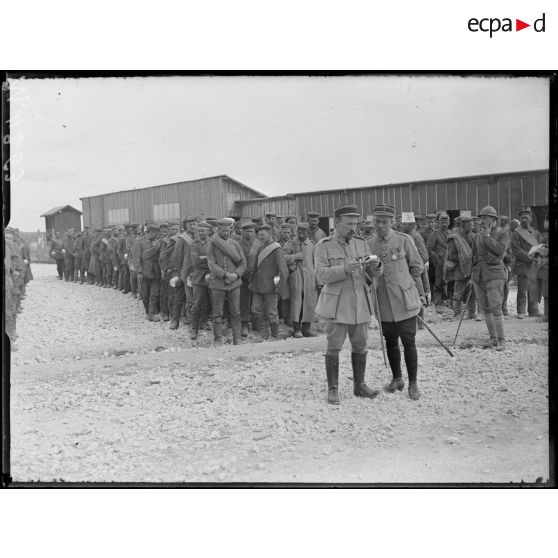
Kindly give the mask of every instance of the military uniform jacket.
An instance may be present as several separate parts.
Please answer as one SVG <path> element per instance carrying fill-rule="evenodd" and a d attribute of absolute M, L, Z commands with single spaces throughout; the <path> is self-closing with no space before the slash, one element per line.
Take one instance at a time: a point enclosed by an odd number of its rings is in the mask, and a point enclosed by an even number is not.
<path fill-rule="evenodd" d="M 349 262 L 355 262 L 357 257 L 365 256 L 371 254 L 369 247 L 363 238 L 355 236 L 348 241 L 335 233 L 319 241 L 315 248 L 314 259 L 317 282 L 323 285 L 316 308 L 316 313 L 326 321 L 345 324 L 359 324 L 369 322 L 371 317 L 374 313 L 374 306 L 371 292 L 366 280 L 363 268 L 349 273 L 345 273 L 345 265 Z M 375 276 L 382 273 L 382 269 L 373 269 L 368 265 L 368 275 Z"/>
<path fill-rule="evenodd" d="M 442 265 L 446 257 L 447 245 L 448 231 L 443 232 L 439 231 L 434 231 L 430 234 L 426 243 L 426 247 L 431 258 L 438 265 Z"/>
<path fill-rule="evenodd" d="M 175 246 L 175 237 L 161 239 L 161 244 L 158 262 L 163 278 L 169 280 L 174 276 L 179 276 L 178 270 L 175 270 L 172 261 L 172 256 Z"/>
<path fill-rule="evenodd" d="M 209 272 L 209 266 L 207 257 L 208 255 L 210 239 L 209 238 L 204 242 L 198 239 L 191 246 L 191 265 L 190 280 L 193 285 L 202 285 L 207 286 L 206 276 Z"/>
<path fill-rule="evenodd" d="M 381 321 L 390 322 L 399 322 L 418 315 L 422 306 L 420 298 L 424 293 L 421 275 L 424 269 L 423 263 L 412 238 L 404 233 L 391 230 L 384 239 L 378 235 L 368 241 L 371 253 L 378 256 L 383 264 L 383 275 L 376 280 L 377 291 Z"/>
<path fill-rule="evenodd" d="M 118 264 L 120 266 L 127 263 L 125 256 L 127 247 L 128 236 L 125 236 L 118 239 L 116 249 Z"/>
<path fill-rule="evenodd" d="M 158 263 L 158 259 L 160 244 L 158 240 L 150 241 L 145 237 L 138 240 L 134 247 L 133 263 L 135 270 L 138 274 L 142 273 L 144 278 L 151 279 L 160 279 L 161 275 L 160 269 Z"/>
<path fill-rule="evenodd" d="M 247 264 L 247 269 L 242 278 L 243 283 L 249 283 L 251 279 L 254 269 L 256 255 L 261 245 L 261 241 L 254 239 L 252 243 L 249 243 L 243 238 L 240 239 L 239 244 L 245 256 Z"/>
<path fill-rule="evenodd" d="M 473 266 L 472 279 L 476 282 L 484 282 L 492 280 L 507 280 L 507 271 L 503 261 L 505 255 L 509 244 L 509 235 L 507 231 L 499 228 L 493 228 L 489 234 L 484 231 L 479 231 L 476 235 L 473 244 L 473 256 L 472 254 Z"/>
<path fill-rule="evenodd" d="M 448 237 L 447 265 L 446 266 L 448 273 L 448 280 L 464 280 L 470 277 L 472 269 L 472 256 L 473 236 L 471 235 L 465 236 L 458 231 Z M 471 250 L 469 257 L 464 253 L 460 253 L 457 236 L 461 238 L 462 242 L 466 242 Z"/>
<path fill-rule="evenodd" d="M 327 236 L 325 232 L 319 227 L 318 227 L 314 230 L 308 230 L 308 238 L 315 244 L 317 244 L 321 239 L 326 237 Z"/>
<path fill-rule="evenodd" d="M 51 255 L 55 260 L 63 259 L 64 258 L 64 254 L 62 252 L 63 247 L 63 243 L 62 240 L 51 239 L 50 243 L 50 247 Z M 52 252 L 54 252 L 54 255 L 52 255 Z"/>
<path fill-rule="evenodd" d="M 519 231 L 521 224 L 513 233 L 511 237 L 511 247 L 515 260 L 514 270 L 517 275 L 524 276 L 528 276 L 532 261 L 529 257 L 528 253 L 532 246 L 541 242 L 541 236 L 539 231 L 530 227 L 526 231 L 536 240 L 536 244 L 531 244 L 520 235 Z"/>
<path fill-rule="evenodd" d="M 280 283 L 277 289 L 281 298 L 288 299 L 288 286 L 287 281 L 289 273 L 281 247 L 277 246 L 266 258 L 260 259 L 264 252 L 271 243 L 265 245 L 260 243 L 255 257 L 253 270 L 249 287 L 250 291 L 259 294 L 274 294 L 276 291 L 274 280 L 275 275 L 280 275 Z"/>
<path fill-rule="evenodd" d="M 181 279 L 185 284 L 188 276 L 183 274 L 184 267 L 184 262 L 185 258 L 189 258 L 190 247 L 194 240 L 190 235 L 185 232 L 172 237 L 175 241 L 174 248 L 171 256 L 173 268 L 181 274 Z"/>
<path fill-rule="evenodd" d="M 237 262 L 235 262 L 219 247 L 218 240 L 213 238 L 209 240 L 208 255 L 208 263 L 211 274 L 208 286 L 212 289 L 229 291 L 241 286 L 242 281 L 241 279 L 247 268 L 246 258 L 238 242 L 230 238 L 225 241 L 221 238 L 220 241 L 225 242 L 231 252 L 235 255 Z M 235 281 L 229 284 L 225 282 L 225 273 L 234 273 L 239 276 Z"/>
<path fill-rule="evenodd" d="M 70 238 L 65 238 L 63 241 L 63 248 L 65 251 L 64 256 L 65 258 L 69 258 L 73 256 L 74 248 L 74 241 L 72 236 L 68 237 Z"/>

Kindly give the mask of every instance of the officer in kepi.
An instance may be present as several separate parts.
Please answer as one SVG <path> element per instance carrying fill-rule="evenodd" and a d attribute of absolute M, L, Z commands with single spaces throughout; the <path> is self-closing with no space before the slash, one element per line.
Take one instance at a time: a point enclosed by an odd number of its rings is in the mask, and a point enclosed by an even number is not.
<path fill-rule="evenodd" d="M 417 328 L 417 316 L 426 301 L 421 276 L 424 269 L 423 261 L 411 236 L 400 231 L 394 230 L 394 209 L 392 205 L 376 205 L 372 211 L 376 235 L 368 244 L 370 251 L 383 261 L 383 274 L 376 281 L 377 286 L 378 304 L 383 335 L 386 342 L 386 350 L 392 373 L 392 381 L 384 388 L 389 394 L 404 389 L 401 367 L 400 338 L 403 345 L 405 362 L 409 381 L 408 394 L 410 399 L 417 400 L 420 396 L 417 383 L 418 361 L 415 339 Z"/>
<path fill-rule="evenodd" d="M 326 321 L 327 349 L 325 360 L 328 389 L 328 403 L 336 405 L 340 403 L 338 393 L 339 353 L 348 334 L 352 349 L 351 357 L 354 383 L 354 395 L 358 397 L 374 398 L 379 394 L 379 390 L 371 389 L 365 384 L 368 324 L 374 312 L 374 306 L 371 291 L 366 281 L 367 275 L 373 278 L 382 274 L 382 264 L 376 258 L 368 264 L 361 261 L 372 254 L 364 239 L 356 235 L 360 215 L 355 205 L 347 205 L 335 209 L 335 228 L 332 235 L 321 240 L 316 245 L 314 258 L 317 282 L 323 285 L 316 308 L 316 313 Z"/>

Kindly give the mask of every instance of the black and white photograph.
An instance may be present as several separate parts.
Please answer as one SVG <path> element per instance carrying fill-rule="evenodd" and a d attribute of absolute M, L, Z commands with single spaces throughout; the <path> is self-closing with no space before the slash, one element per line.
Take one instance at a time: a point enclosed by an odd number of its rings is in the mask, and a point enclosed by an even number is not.
<path fill-rule="evenodd" d="M 549 424 L 549 327 L 550 78 L 536 75 L 411 73 L 373 74 L 158 74 L 90 76 L 9 73 L 3 88 L 9 132 L 9 192 L 4 191 L 4 377 L 9 383 L 9 476 L 12 483 L 132 483 L 325 485 L 548 484 L 552 482 Z"/>

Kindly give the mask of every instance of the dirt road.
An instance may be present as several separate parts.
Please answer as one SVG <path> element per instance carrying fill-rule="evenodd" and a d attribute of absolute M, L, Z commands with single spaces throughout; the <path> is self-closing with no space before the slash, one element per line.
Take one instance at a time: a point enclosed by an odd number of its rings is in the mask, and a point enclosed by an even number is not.
<path fill-rule="evenodd" d="M 218 482 L 530 482 L 549 477 L 547 325 L 511 317 L 505 322 L 510 346 L 502 353 L 473 347 L 486 336 L 484 322 L 466 321 L 453 359 L 424 331 L 418 332 L 420 401 L 409 401 L 406 392 L 390 395 L 382 393 L 375 401 L 353 398 L 349 350 L 341 353 L 340 408 L 327 405 L 323 358 L 325 337 L 249 343 L 239 346 L 212 347 L 208 331 L 196 347 L 192 347 L 185 328 L 170 332 L 167 324 L 146 322 L 138 302 L 113 290 L 56 281 L 53 266 L 33 266 L 36 279 L 30 285 L 18 326 L 20 337 L 11 372 L 12 476 L 14 480 Z M 390 378 L 383 366 L 377 330 L 371 329 L 367 382 L 378 388 Z M 428 312 L 434 330 L 450 344 L 457 323 L 444 321 Z"/>

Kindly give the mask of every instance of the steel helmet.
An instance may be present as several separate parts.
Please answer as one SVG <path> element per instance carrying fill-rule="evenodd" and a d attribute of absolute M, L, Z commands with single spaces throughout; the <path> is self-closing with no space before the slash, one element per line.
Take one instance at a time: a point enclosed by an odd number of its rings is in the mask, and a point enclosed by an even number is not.
<path fill-rule="evenodd" d="M 489 205 L 487 205 L 481 209 L 478 214 L 479 218 L 481 216 L 489 216 L 497 218 L 499 217 L 495 208 Z"/>

